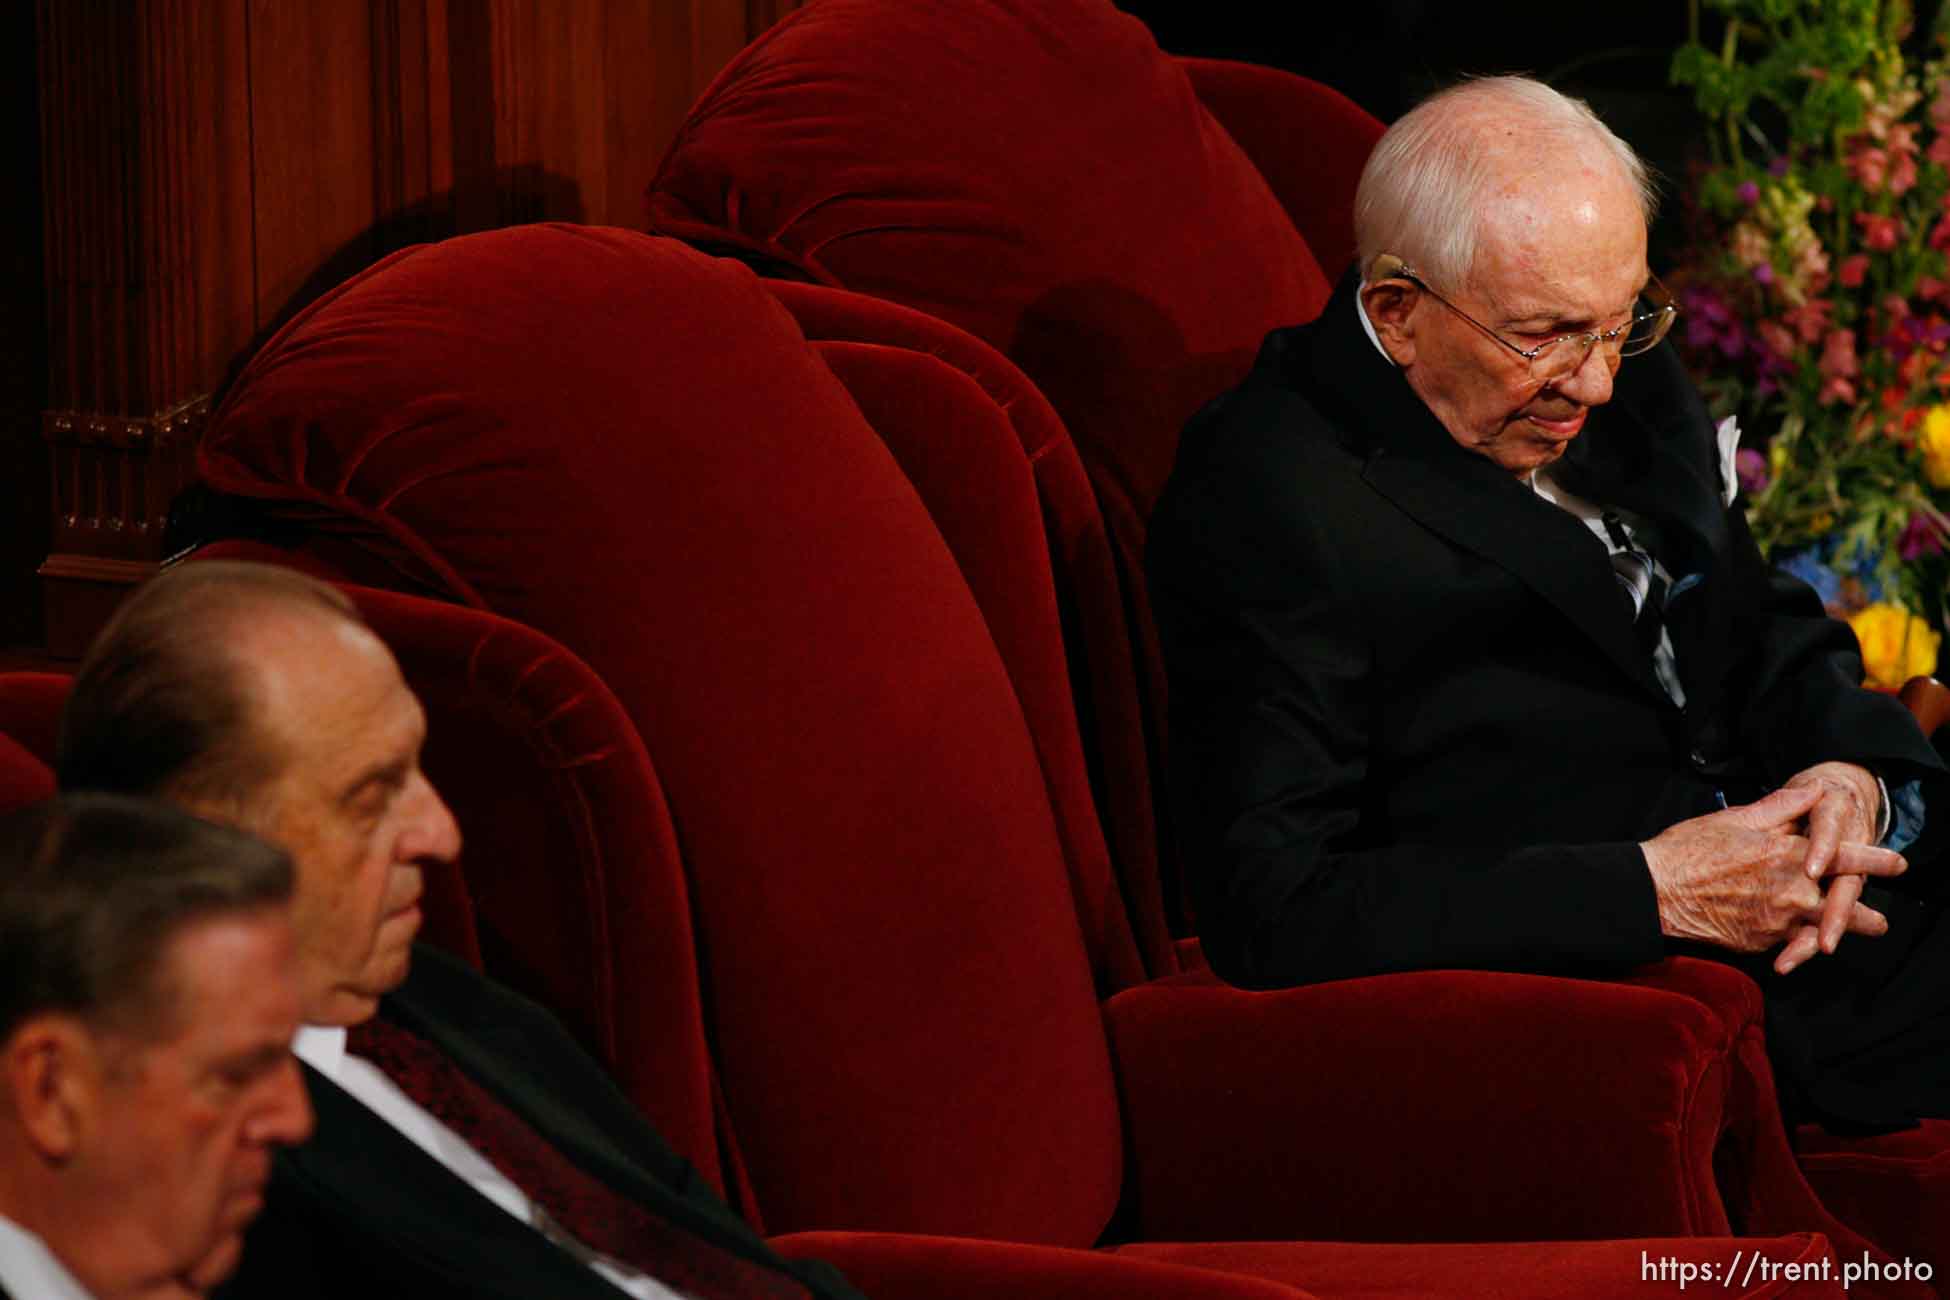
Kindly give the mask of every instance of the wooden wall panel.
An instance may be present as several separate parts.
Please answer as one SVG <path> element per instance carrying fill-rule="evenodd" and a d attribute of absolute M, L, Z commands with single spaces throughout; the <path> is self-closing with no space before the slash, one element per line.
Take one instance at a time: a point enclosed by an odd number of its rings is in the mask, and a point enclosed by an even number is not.
<path fill-rule="evenodd" d="M 380 6 L 361 3 L 295 4 L 255 1 L 250 6 L 250 36 L 246 72 L 250 89 L 252 206 L 254 222 L 256 315 L 259 321 L 273 319 L 293 300 L 317 268 L 341 250 L 366 237 L 374 223 L 374 29 Z"/>
<path fill-rule="evenodd" d="M 463 232 L 544 219 L 640 226 L 644 185 L 689 105 L 726 60 L 799 0 L 38 0 L 36 46 L 41 122 L 47 377 L 41 428 L 49 470 L 38 504 L 48 517 L 46 554 L 1 553 L 0 588 L 36 563 L 46 581 L 48 649 L 75 655 L 122 590 L 162 560 L 164 514 L 185 482 L 211 395 L 259 342 L 315 296 L 401 246 Z"/>

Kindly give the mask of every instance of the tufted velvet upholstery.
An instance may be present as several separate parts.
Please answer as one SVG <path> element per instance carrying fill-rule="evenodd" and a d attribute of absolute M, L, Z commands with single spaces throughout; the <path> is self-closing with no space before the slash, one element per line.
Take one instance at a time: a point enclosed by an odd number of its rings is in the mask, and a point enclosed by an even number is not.
<path fill-rule="evenodd" d="M 1008 356 L 1051 401 L 1094 488 L 1095 503 L 1053 491 L 1044 502 L 1060 579 L 1076 593 L 1070 645 L 1097 672 L 1079 674 L 1102 816 L 1148 968 L 1159 975 L 1177 969 L 1172 933 L 1185 930 L 1179 882 L 1154 796 L 1163 768 L 1164 686 L 1140 568 L 1146 521 L 1174 457 L 1179 430 L 1197 407 L 1241 378 L 1267 330 L 1312 317 L 1353 250 L 1345 202 L 1380 125 L 1333 91 L 1281 72 L 1163 56 L 1140 24 L 1101 0 L 939 0 L 890 6 L 870 0 L 826 0 L 780 23 L 729 65 L 696 105 L 663 161 L 648 195 L 650 229 L 742 255 L 768 268 L 904 303 L 959 326 Z M 1103 531 L 1117 570 L 1065 572 L 1069 536 Z"/>

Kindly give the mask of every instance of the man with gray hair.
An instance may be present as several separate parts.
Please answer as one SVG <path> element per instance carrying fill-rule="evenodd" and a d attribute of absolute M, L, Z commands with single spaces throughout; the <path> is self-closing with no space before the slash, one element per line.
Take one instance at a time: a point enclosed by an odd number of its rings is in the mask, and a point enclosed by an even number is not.
<path fill-rule="evenodd" d="M 1467 81 L 1422 103 L 1386 133 L 1366 167 L 1355 202 L 1359 261 L 1315 323 L 1270 334 L 1249 378 L 1194 419 L 1151 525 L 1147 565 L 1170 678 L 1173 793 L 1207 954 L 1222 976 L 1255 987 L 1441 967 L 1602 973 L 1692 950 L 1748 968 L 1768 988 L 1770 1039 L 1787 1098 L 1808 1113 L 1873 1124 L 1950 1111 L 1950 1029 L 1931 872 L 1901 877 L 1944 767 L 1898 703 L 1863 690 L 1853 636 L 1800 584 L 1767 571 L 1735 503 L 1732 460 L 1670 349 L 1659 345 L 1675 313 L 1645 264 L 1653 190 L 1634 153 L 1581 104 L 1526 78 Z"/>
<path fill-rule="evenodd" d="M 108 1300 L 201 1295 L 235 1268 L 245 1227 L 260 1209 L 276 1146 L 303 1141 L 312 1119 L 290 1045 L 300 1015 L 294 941 L 287 913 L 293 874 L 287 855 L 256 839 L 152 802 L 91 794 L 51 799 L 0 818 L 0 1295 Z"/>

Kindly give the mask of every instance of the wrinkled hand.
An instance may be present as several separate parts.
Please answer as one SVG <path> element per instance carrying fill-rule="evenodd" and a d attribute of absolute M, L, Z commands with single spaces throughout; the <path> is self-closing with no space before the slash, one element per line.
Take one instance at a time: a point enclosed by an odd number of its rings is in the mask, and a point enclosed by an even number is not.
<path fill-rule="evenodd" d="M 1823 914 L 1824 890 L 1806 870 L 1812 842 L 1793 831 L 1831 792 L 1825 784 L 1806 783 L 1780 789 L 1757 802 L 1678 823 L 1642 845 L 1656 889 L 1662 931 L 1670 937 L 1704 941 L 1744 953 L 1765 951 Z M 1899 875 L 1907 865 L 1898 853 L 1844 840 L 1832 846 L 1823 873 L 1843 878 Z M 1887 919 L 1849 897 L 1843 929 L 1872 936 L 1887 931 Z"/>
<path fill-rule="evenodd" d="M 1840 843 L 1872 844 L 1881 794 L 1874 776 L 1859 765 L 1831 761 L 1807 769 L 1786 781 L 1787 788 L 1820 788 L 1825 794 L 1807 816 L 1806 832 L 1811 845 L 1806 866 L 1810 879 L 1820 878 Z M 1857 912 L 1875 913 L 1856 902 L 1867 880 L 1861 876 L 1844 874 L 1836 877 L 1830 885 L 1819 924 L 1805 924 L 1794 933 L 1775 961 L 1776 972 L 1787 974 L 1818 951 L 1832 955 Z"/>

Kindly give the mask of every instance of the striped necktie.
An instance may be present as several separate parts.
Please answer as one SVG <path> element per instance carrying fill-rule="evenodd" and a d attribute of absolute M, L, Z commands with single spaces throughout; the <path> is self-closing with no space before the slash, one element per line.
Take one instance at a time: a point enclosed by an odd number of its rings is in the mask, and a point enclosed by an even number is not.
<path fill-rule="evenodd" d="M 1658 574 L 1652 557 L 1634 541 L 1615 512 L 1605 511 L 1601 520 L 1612 545 L 1611 563 L 1641 642 L 1648 654 L 1653 653 L 1659 644 L 1663 630 L 1662 619 L 1668 584 Z"/>
<path fill-rule="evenodd" d="M 810 1293 L 790 1276 L 733 1254 L 670 1223 L 581 1170 L 516 1113 L 467 1076 L 433 1045 L 401 1026 L 375 1016 L 348 1032 L 348 1049 L 392 1078 L 405 1093 L 462 1137 L 535 1201 L 546 1217 L 537 1229 L 580 1256 L 577 1247 L 592 1248 L 698 1300 L 803 1300 Z"/>

